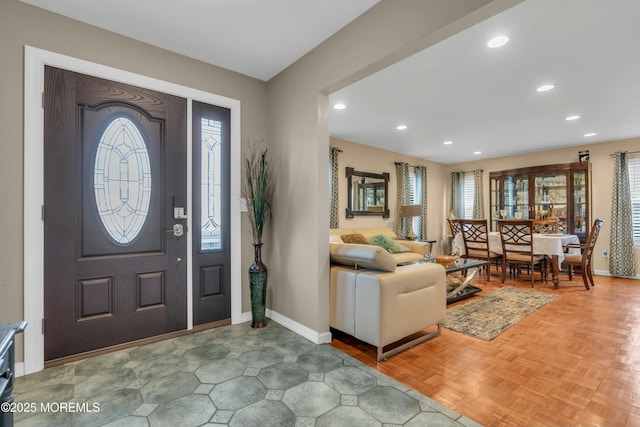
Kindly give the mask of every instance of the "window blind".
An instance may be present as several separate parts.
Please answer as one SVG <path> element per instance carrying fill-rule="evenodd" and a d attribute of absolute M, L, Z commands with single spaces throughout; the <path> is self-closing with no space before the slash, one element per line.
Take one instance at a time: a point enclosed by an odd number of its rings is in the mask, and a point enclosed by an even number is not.
<path fill-rule="evenodd" d="M 474 177 L 473 173 L 466 173 L 464 179 L 464 196 L 464 219 L 473 219 L 474 193 L 474 187 L 475 189 L 474 181 Z"/>
<path fill-rule="evenodd" d="M 418 187 L 417 178 L 415 171 L 415 168 L 411 167 L 409 173 L 409 182 L 410 198 L 409 205 L 421 204 L 420 195 L 419 196 L 420 190 Z M 419 221 L 411 218 L 410 223 L 415 235 L 420 236 Z"/>

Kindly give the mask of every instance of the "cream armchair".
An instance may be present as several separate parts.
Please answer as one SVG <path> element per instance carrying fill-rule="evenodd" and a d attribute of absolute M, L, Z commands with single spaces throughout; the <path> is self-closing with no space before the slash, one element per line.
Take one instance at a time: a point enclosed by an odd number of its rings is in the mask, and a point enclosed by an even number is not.
<path fill-rule="evenodd" d="M 378 360 L 385 359 L 405 349 L 416 345 L 440 334 L 440 325 L 444 320 L 446 308 L 446 276 L 444 267 L 438 264 L 418 261 L 408 264 L 398 266 L 396 258 L 379 246 L 359 244 L 331 243 L 330 250 L 332 263 L 330 277 L 330 326 L 376 347 Z M 422 333 L 416 338 L 386 351 L 384 347 L 417 333 Z"/>

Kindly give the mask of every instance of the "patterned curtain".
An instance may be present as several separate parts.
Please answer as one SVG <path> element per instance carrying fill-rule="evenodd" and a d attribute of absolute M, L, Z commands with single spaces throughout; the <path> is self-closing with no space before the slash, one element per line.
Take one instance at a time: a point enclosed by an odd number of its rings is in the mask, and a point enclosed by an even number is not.
<path fill-rule="evenodd" d="M 629 174 L 627 152 L 615 152 L 614 175 L 612 193 L 611 228 L 610 243 L 610 250 L 609 271 L 612 276 L 625 277 L 636 276 L 632 220 Z"/>
<path fill-rule="evenodd" d="M 450 202 L 450 208 L 449 215 L 455 218 L 464 218 L 464 172 L 452 172 L 451 175 Z"/>
<path fill-rule="evenodd" d="M 330 213 L 330 228 L 334 229 L 339 227 L 339 212 L 338 199 L 339 193 L 338 160 L 338 155 L 342 150 L 334 147 L 330 147 L 330 159 L 329 182 Z"/>
<path fill-rule="evenodd" d="M 400 216 L 400 210 L 401 206 L 409 204 L 410 200 L 409 163 L 401 162 L 396 162 L 395 165 L 396 169 L 397 189 L 397 196 L 395 212 L 395 225 L 397 236 L 405 236 L 407 231 L 407 219 Z"/>
<path fill-rule="evenodd" d="M 483 184 L 483 170 L 473 170 L 474 178 L 474 190 L 473 213 L 473 219 L 485 219 L 484 207 Z"/>
<path fill-rule="evenodd" d="M 427 168 L 424 166 L 419 166 L 415 168 L 416 182 L 416 192 L 418 196 L 418 200 L 422 207 L 422 215 L 418 218 L 419 224 L 419 228 L 418 239 L 423 240 L 427 240 Z"/>

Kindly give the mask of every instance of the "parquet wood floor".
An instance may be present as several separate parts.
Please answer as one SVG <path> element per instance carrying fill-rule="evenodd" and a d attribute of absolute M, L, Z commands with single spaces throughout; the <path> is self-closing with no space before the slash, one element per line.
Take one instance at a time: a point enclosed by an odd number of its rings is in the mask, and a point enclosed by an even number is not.
<path fill-rule="evenodd" d="M 579 275 L 570 282 L 562 275 L 558 290 L 554 290 L 551 281 L 547 285 L 536 280 L 535 289 L 558 294 L 558 298 L 527 317 L 491 341 L 485 341 L 443 328 L 442 335 L 381 362 L 376 362 L 374 347 L 343 334 L 334 334 L 333 346 L 462 414 L 488 427 L 514 426 L 611 427 L 617 426 L 640 427 L 640 281 L 599 276 L 595 276 L 596 287 L 586 292 Z M 473 281 L 483 288 L 482 295 L 506 285 L 530 290 L 528 276 L 501 284 L 499 274 L 493 269 L 490 283 L 484 277 Z"/>

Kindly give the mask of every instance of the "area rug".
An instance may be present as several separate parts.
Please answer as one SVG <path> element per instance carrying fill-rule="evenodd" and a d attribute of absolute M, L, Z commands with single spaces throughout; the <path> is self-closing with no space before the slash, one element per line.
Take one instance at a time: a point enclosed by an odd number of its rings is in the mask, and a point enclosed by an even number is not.
<path fill-rule="evenodd" d="M 545 292 L 508 287 L 504 287 L 487 295 L 474 297 L 468 302 L 454 306 L 447 310 L 445 321 L 441 326 L 478 338 L 489 341 L 533 312 L 555 299 L 557 295 Z"/>

